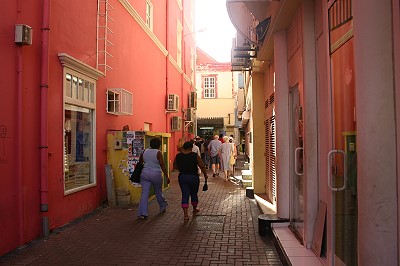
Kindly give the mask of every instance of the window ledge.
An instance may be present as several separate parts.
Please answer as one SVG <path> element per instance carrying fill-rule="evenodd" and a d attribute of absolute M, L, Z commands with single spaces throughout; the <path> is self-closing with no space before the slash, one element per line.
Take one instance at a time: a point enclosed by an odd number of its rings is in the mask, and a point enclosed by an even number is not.
<path fill-rule="evenodd" d="M 85 185 L 75 188 L 65 191 L 64 192 L 64 196 L 66 196 L 74 193 L 77 192 L 93 187 L 94 187 L 98 184 L 95 183 L 91 183 L 93 184 L 89 184 Z"/>

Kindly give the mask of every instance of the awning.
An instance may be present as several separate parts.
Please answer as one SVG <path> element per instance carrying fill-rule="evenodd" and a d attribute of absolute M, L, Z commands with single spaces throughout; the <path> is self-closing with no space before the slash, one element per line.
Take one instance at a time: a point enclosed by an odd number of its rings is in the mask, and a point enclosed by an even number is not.
<path fill-rule="evenodd" d="M 206 126 L 223 127 L 224 125 L 224 119 L 221 117 L 209 117 L 205 118 L 197 118 L 197 125 L 198 127 L 202 126 Z"/>

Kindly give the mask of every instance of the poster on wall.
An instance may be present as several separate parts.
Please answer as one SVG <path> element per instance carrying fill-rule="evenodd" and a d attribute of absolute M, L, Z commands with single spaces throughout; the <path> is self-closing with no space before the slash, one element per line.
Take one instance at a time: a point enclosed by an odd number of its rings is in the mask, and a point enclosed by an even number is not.
<path fill-rule="evenodd" d="M 143 131 L 127 131 L 123 133 L 123 149 L 127 149 L 128 165 L 129 173 L 131 174 L 139 160 L 140 156 L 144 149 L 144 144 L 145 132 Z"/>

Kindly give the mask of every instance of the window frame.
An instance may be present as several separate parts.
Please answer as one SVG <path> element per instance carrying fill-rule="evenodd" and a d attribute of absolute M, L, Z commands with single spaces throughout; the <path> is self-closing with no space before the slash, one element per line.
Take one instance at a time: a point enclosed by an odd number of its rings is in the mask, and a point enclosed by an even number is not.
<path fill-rule="evenodd" d="M 214 76 L 203 76 L 203 98 L 206 99 L 215 99 L 216 97 L 216 77 Z M 213 81 L 212 83 L 211 81 L 212 79 Z M 210 85 L 205 85 L 208 84 Z M 209 81 L 207 81 L 208 79 Z M 211 86 L 212 85 L 214 86 Z"/>
<path fill-rule="evenodd" d="M 97 82 L 96 80 L 73 69 L 68 67 L 64 67 L 63 72 L 63 93 L 64 97 L 63 104 L 63 146 L 64 155 L 66 157 L 65 144 L 66 121 L 65 116 L 67 110 L 66 105 L 75 106 L 79 108 L 83 108 L 91 110 L 91 117 L 92 121 L 91 126 L 91 137 L 90 142 L 92 143 L 90 155 L 91 159 L 89 162 L 90 168 L 89 180 L 89 184 L 87 184 L 76 187 L 70 189 L 66 189 L 66 173 L 65 168 L 67 163 L 65 157 L 64 158 L 63 185 L 64 195 L 72 194 L 73 193 L 84 190 L 91 187 L 97 186 L 96 169 L 96 106 L 96 88 Z M 79 99 L 73 98 L 68 97 L 66 93 L 67 85 L 67 74 L 71 74 L 75 77 L 80 78 L 93 84 L 93 95 L 92 102 L 83 101 Z"/>
<path fill-rule="evenodd" d="M 63 104 L 62 108 L 63 114 L 63 133 L 61 139 L 63 147 L 63 159 L 61 163 L 63 164 L 62 169 L 64 169 L 63 174 L 63 183 L 62 181 L 64 195 L 67 195 L 93 187 L 97 186 L 96 159 L 96 99 L 97 81 L 99 77 L 104 76 L 104 73 L 65 53 L 57 53 L 62 66 L 62 96 Z M 65 168 L 66 158 L 65 143 L 66 121 L 65 117 L 66 113 L 66 105 L 76 106 L 78 111 L 80 107 L 92 110 L 91 119 L 92 119 L 91 126 L 91 133 L 90 140 L 92 145 L 90 153 L 91 157 L 90 164 L 90 169 L 89 184 L 82 185 L 68 190 L 65 189 Z M 66 96 L 67 79 L 66 78 L 67 74 L 71 74 L 82 79 L 92 83 L 93 85 L 92 101 L 90 102 Z"/>

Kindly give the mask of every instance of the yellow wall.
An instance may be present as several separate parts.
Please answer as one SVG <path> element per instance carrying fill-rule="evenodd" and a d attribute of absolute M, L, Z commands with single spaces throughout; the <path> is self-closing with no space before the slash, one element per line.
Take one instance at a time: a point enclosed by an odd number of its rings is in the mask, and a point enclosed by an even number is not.
<path fill-rule="evenodd" d="M 115 149 L 114 146 L 115 140 L 120 140 L 122 143 L 123 135 L 123 131 L 110 131 L 107 135 L 107 163 L 112 167 L 114 178 L 115 188 L 125 188 L 129 190 L 132 204 L 138 204 L 140 200 L 141 192 L 141 187 L 132 185 L 131 181 L 129 180 L 130 176 L 128 160 L 128 149 L 124 148 L 120 149 Z M 167 133 L 146 132 L 144 144 L 145 148 L 149 146 L 149 142 L 150 138 L 154 136 L 158 137 L 162 137 L 162 145 L 161 149 L 167 169 L 168 169 L 168 149 L 169 151 L 168 143 L 168 139 L 171 135 Z M 167 186 L 165 183 L 165 187 Z"/>
<path fill-rule="evenodd" d="M 114 176 L 115 188 L 125 188 L 130 191 L 131 199 L 131 203 L 138 204 L 140 200 L 141 191 L 141 187 L 136 187 L 132 185 L 129 179 L 130 175 L 128 168 L 128 149 L 114 150 L 114 140 L 122 140 L 122 136 L 123 132 L 121 131 L 114 131 L 107 134 L 107 162 L 112 168 Z"/>

